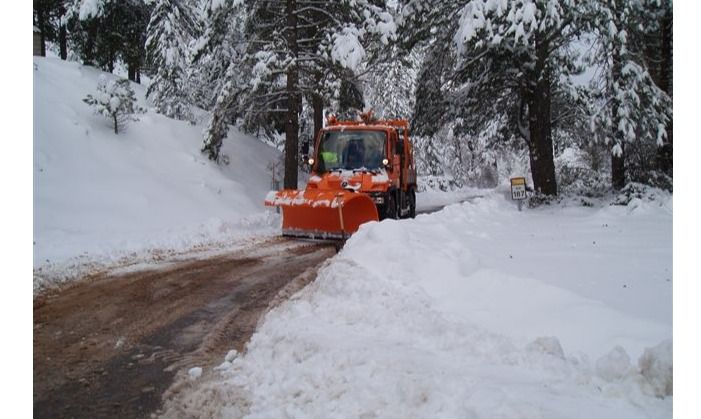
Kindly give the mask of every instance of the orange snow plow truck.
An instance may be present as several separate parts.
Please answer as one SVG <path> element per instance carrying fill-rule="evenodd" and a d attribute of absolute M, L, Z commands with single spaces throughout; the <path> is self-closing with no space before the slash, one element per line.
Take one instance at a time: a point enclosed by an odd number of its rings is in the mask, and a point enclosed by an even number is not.
<path fill-rule="evenodd" d="M 279 206 L 282 210 L 282 235 L 320 239 L 344 239 L 358 230 L 361 224 L 386 218 L 414 218 L 416 208 L 416 171 L 413 154 L 413 148 L 409 138 L 409 128 L 407 120 L 373 120 L 370 112 L 361 115 L 362 121 L 339 121 L 333 116 L 328 118 L 326 127 L 320 130 L 315 142 L 314 152 L 308 161 L 311 168 L 311 175 L 304 190 L 292 190 L 270 191 L 265 200 L 266 206 Z"/>

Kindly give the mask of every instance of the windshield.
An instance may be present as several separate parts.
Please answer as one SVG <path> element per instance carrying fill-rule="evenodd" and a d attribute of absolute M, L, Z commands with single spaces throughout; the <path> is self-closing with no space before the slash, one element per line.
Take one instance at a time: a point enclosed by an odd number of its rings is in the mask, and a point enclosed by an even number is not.
<path fill-rule="evenodd" d="M 385 156 L 385 147 L 386 133 L 382 131 L 369 131 L 349 130 L 347 131 L 329 131 L 323 134 L 319 146 L 317 171 L 321 172 L 335 170 L 379 170 L 382 166 L 382 161 Z"/>

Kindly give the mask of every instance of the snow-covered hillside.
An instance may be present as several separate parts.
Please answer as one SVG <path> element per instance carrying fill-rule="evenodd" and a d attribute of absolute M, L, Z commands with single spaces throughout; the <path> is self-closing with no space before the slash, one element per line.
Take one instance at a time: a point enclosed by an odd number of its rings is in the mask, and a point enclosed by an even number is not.
<path fill-rule="evenodd" d="M 671 418 L 672 410 L 672 197 L 663 193 L 656 201 L 634 200 L 627 206 L 570 207 L 564 204 L 519 212 L 500 191 L 411 220 L 364 224 L 311 285 L 269 313 L 243 354 L 228 359 L 182 401 L 168 405 L 167 417 L 272 417 L 491 418 Z"/>
<path fill-rule="evenodd" d="M 210 161 L 200 152 L 203 126 L 169 119 L 150 110 L 128 126 L 125 132 L 115 135 L 107 119 L 94 113 L 82 100 L 88 94 L 95 94 L 99 76 L 116 77 L 93 68 L 53 58 L 34 57 L 34 267 L 40 271 L 60 270 L 76 262 L 113 260 L 131 254 L 140 254 L 155 248 L 182 250 L 198 244 L 241 237 L 248 231 L 272 234 L 279 220 L 263 209 L 263 197 L 270 187 L 271 174 L 266 165 L 278 157 L 278 152 L 253 138 L 239 133 L 233 128 L 221 151 L 229 157 L 231 164 L 219 166 Z M 144 86 L 132 84 L 142 107 L 148 108 Z"/>

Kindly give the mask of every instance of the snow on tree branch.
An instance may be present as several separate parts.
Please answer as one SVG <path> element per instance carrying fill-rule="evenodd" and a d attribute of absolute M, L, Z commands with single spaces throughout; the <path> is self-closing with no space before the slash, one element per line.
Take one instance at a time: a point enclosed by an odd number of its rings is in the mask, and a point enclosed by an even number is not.
<path fill-rule="evenodd" d="M 112 0 L 82 0 L 79 4 L 78 14 L 80 21 L 94 18 L 98 18 L 102 16 L 104 12 L 105 6 Z"/>

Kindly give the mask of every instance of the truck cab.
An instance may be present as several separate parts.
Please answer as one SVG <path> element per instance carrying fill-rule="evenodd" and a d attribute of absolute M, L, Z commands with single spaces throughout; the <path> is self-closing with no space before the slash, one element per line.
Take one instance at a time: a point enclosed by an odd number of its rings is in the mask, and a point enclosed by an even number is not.
<path fill-rule="evenodd" d="M 405 121 L 381 121 L 360 124 L 345 122 L 332 123 L 320 131 L 316 143 L 315 152 L 309 162 L 312 168 L 312 177 L 309 184 L 315 184 L 320 189 L 335 189 L 340 188 L 369 195 L 377 207 L 380 219 L 389 218 L 414 217 L 415 211 L 416 171 L 413 158 L 413 150 L 408 138 L 408 127 Z"/>

